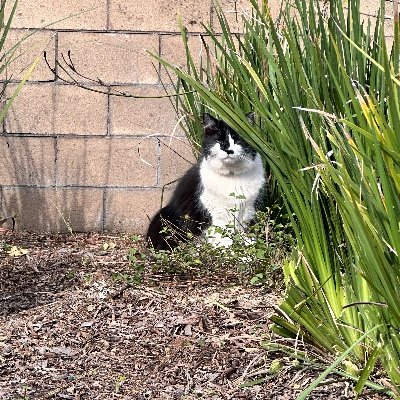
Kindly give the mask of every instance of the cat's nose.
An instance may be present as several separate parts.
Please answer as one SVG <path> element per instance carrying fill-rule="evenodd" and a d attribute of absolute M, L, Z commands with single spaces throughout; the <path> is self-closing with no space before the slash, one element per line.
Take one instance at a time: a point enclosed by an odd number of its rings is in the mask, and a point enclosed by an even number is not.
<path fill-rule="evenodd" d="M 234 150 L 228 149 L 224 151 L 229 155 L 230 154 L 234 154 Z"/>

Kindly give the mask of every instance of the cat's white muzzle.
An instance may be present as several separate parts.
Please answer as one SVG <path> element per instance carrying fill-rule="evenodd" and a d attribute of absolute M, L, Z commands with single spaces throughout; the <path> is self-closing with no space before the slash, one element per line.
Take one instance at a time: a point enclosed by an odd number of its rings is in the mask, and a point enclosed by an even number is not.
<path fill-rule="evenodd" d="M 223 155 L 219 158 L 222 160 L 226 162 L 234 162 L 238 160 L 239 156 L 235 155 Z"/>

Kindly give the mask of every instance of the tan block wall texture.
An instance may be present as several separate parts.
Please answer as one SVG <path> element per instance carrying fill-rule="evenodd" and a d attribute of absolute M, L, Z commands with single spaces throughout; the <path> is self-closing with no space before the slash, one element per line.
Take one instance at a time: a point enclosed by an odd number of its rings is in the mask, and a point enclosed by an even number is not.
<path fill-rule="evenodd" d="M 0 217 L 15 215 L 17 219 L 17 228 L 35 231 L 96 231 L 105 230 L 132 233 L 144 233 L 150 218 L 161 205 L 161 194 L 167 199 L 173 189 L 171 185 L 194 161 L 189 145 L 176 125 L 175 113 L 168 98 L 151 99 L 118 97 L 110 95 L 108 89 L 98 85 L 97 78 L 115 90 L 136 96 L 160 96 L 165 93 L 161 82 L 168 82 L 165 73 L 148 52 L 160 55 L 178 65 L 184 65 L 184 59 L 177 19 L 181 17 L 189 32 L 191 45 L 195 52 L 200 52 L 201 44 L 198 34 L 205 31 L 201 24 L 217 27 L 212 0 L 75 0 L 61 2 L 57 0 L 20 0 L 18 6 L 8 44 L 10 46 L 34 28 L 36 32 L 18 50 L 16 59 L 7 73 L 14 83 L 8 87 L 10 93 L 35 57 L 39 57 L 39 64 L 13 105 L 1 129 L 0 136 Z M 90 85 L 92 92 L 66 84 L 60 79 L 56 79 L 44 60 L 44 49 L 50 67 L 54 68 L 70 52 L 72 61 L 79 72 L 94 80 Z M 249 0 L 220 0 L 222 6 L 227 13 L 233 29 L 238 29 L 237 13 L 249 9 Z M 361 0 L 366 15 L 374 15 L 380 0 Z M 277 15 L 282 0 L 270 0 L 272 14 Z M 61 78 L 69 78 L 58 66 L 57 71 Z M 84 77 L 76 76 L 77 82 L 85 82 Z"/>

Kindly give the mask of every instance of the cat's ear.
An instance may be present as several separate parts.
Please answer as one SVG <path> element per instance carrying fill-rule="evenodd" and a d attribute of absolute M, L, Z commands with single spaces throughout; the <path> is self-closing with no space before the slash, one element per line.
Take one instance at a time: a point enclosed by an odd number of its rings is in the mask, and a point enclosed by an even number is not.
<path fill-rule="evenodd" d="M 255 113 L 252 111 L 248 113 L 247 112 L 246 116 L 250 124 L 253 125 L 255 121 Z"/>
<path fill-rule="evenodd" d="M 204 130 L 205 134 L 211 134 L 216 133 L 214 132 L 218 130 L 218 120 L 214 118 L 214 117 L 207 113 L 204 113 L 202 119 Z"/>

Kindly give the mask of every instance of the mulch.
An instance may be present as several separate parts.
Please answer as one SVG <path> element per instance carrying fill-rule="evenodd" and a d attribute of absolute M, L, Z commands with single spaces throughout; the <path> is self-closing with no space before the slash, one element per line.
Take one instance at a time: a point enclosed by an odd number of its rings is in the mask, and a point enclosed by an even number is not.
<path fill-rule="evenodd" d="M 261 341 L 280 340 L 271 334 L 269 317 L 273 314 L 279 298 L 276 290 L 244 284 L 226 271 L 213 272 L 206 276 L 176 276 L 148 271 L 140 284 L 131 283 L 132 269 L 127 258 L 129 248 L 136 245 L 126 236 L 95 234 L 50 235 L 21 232 L 1 231 L 0 236 L 0 400 L 60 399 L 73 400 L 146 399 L 163 400 L 176 399 L 187 400 L 198 399 L 219 400 L 260 399 L 283 400 L 296 399 L 299 394 L 320 372 L 307 365 L 301 365 L 286 354 L 269 351 L 260 345 Z M 332 375 L 324 384 L 315 390 L 309 399 L 354 399 L 353 383 Z M 373 400 L 384 399 L 383 395 L 366 394 L 361 398 Z"/>

